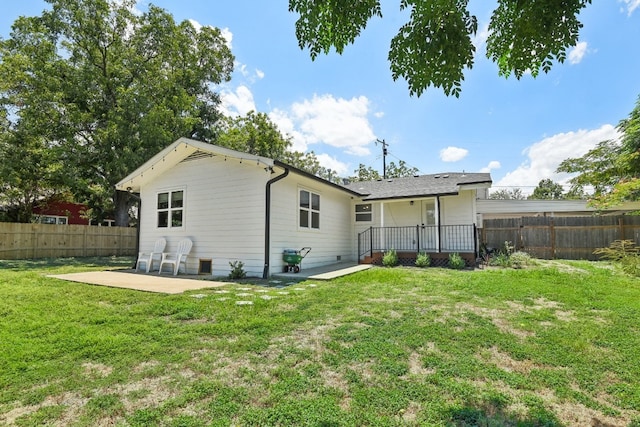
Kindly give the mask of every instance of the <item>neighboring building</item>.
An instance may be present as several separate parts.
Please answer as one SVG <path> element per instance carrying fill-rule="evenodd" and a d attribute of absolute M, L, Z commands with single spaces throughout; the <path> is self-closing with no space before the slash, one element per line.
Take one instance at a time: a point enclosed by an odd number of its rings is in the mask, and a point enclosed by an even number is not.
<path fill-rule="evenodd" d="M 34 222 L 46 224 L 71 225 L 89 225 L 89 220 L 83 216 L 87 208 L 86 205 L 74 203 L 55 198 L 51 198 L 37 204 L 33 210 L 33 214 Z"/>
<path fill-rule="evenodd" d="M 302 269 L 345 261 L 378 262 L 382 252 L 391 248 L 414 257 L 418 251 L 425 251 L 437 259 L 447 257 L 449 252 L 459 252 L 473 263 L 477 252 L 476 215 L 476 197 L 492 184 L 489 174 L 467 174 L 451 173 L 339 185 L 325 180 L 276 160 L 239 152 L 182 137 L 163 150 L 116 185 L 117 190 L 139 193 L 141 201 L 140 249 L 151 248 L 159 237 L 167 238 L 167 252 L 173 251 L 181 239 L 187 237 L 195 242 L 187 263 L 188 272 L 197 273 L 200 259 L 213 259 L 214 275 L 226 275 L 230 269 L 229 262 L 242 261 L 248 275 L 268 277 L 286 267 L 281 255 L 285 249 L 313 248 L 302 262 Z"/>
<path fill-rule="evenodd" d="M 539 200 L 535 199 L 519 200 L 508 199 L 504 200 L 494 199 L 477 200 L 477 208 L 479 216 L 478 225 L 481 228 L 483 220 L 528 217 L 566 217 L 602 215 L 620 215 L 632 212 L 640 211 L 640 202 L 626 203 L 600 211 L 589 205 L 587 200 Z"/>

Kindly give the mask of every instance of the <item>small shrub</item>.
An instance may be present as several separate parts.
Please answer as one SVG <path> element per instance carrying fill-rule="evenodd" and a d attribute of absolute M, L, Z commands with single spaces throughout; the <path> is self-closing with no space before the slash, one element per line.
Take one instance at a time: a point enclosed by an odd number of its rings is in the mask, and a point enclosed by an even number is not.
<path fill-rule="evenodd" d="M 602 259 L 613 261 L 618 263 L 624 272 L 633 276 L 640 277 L 640 249 L 636 246 L 634 241 L 630 240 L 616 240 L 610 244 L 610 246 L 606 248 L 600 248 L 594 251 L 594 254 L 600 255 Z"/>
<path fill-rule="evenodd" d="M 500 252 L 500 253 L 491 259 L 490 265 L 504 268 L 508 268 L 512 266 L 512 262 L 511 261 L 510 256 L 502 252 Z"/>
<path fill-rule="evenodd" d="M 241 279 L 246 277 L 246 273 L 243 269 L 244 265 L 242 261 L 235 261 L 233 262 L 229 262 L 229 264 L 231 268 L 231 270 L 228 277 L 231 279 Z"/>
<path fill-rule="evenodd" d="M 450 253 L 449 256 L 449 267 L 453 269 L 462 269 L 466 267 L 466 264 L 463 258 L 457 253 Z"/>
<path fill-rule="evenodd" d="M 429 255 L 423 252 L 420 252 L 417 257 L 415 262 L 415 266 L 423 268 L 427 267 L 431 264 L 431 260 Z"/>
<path fill-rule="evenodd" d="M 391 249 L 385 253 L 383 257 L 382 262 L 385 267 L 394 267 L 398 265 L 398 257 L 397 253 L 395 249 Z"/>
<path fill-rule="evenodd" d="M 513 253 L 514 249 L 514 247 L 511 241 L 505 241 L 503 245 L 498 252 L 501 254 L 506 255 L 508 258 Z"/>
<path fill-rule="evenodd" d="M 535 263 L 529 254 L 525 252 L 518 251 L 511 254 L 510 258 L 511 266 L 514 268 L 522 268 L 531 265 Z"/>

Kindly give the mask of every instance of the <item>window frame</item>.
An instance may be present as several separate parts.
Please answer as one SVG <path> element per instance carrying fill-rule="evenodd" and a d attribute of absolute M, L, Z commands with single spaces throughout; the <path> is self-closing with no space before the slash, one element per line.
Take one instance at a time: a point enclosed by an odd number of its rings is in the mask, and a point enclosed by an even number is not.
<path fill-rule="evenodd" d="M 155 205 L 156 229 L 169 230 L 181 230 L 185 228 L 186 210 L 186 202 L 187 192 L 185 187 L 180 187 L 176 188 L 166 189 L 156 191 Z M 182 202 L 181 206 L 172 206 L 173 198 L 172 194 L 182 192 Z M 172 217 L 175 212 L 181 212 L 181 225 L 177 226 L 173 225 Z M 159 208 L 159 199 L 161 194 L 167 194 L 167 208 Z M 161 226 L 160 224 L 160 212 L 167 212 L 167 226 Z"/>
<path fill-rule="evenodd" d="M 298 187 L 297 206 L 297 221 L 299 230 L 317 231 L 321 229 L 321 193 L 304 187 Z M 308 193 L 308 206 L 302 206 L 303 199 L 302 194 L 303 192 Z M 302 225 L 301 219 L 302 217 L 302 212 L 307 212 L 306 225 Z M 314 214 L 317 214 L 317 227 L 313 227 L 314 221 Z M 317 210 L 314 206 L 314 196 L 317 196 Z"/>
<path fill-rule="evenodd" d="M 355 223 L 370 222 L 368 223 L 373 222 L 373 204 L 371 203 L 356 203 L 354 205 Z M 367 211 L 362 212 L 358 212 L 358 207 L 361 206 L 369 206 L 369 210 Z M 369 219 L 360 219 L 358 218 L 366 217 L 368 216 Z"/>

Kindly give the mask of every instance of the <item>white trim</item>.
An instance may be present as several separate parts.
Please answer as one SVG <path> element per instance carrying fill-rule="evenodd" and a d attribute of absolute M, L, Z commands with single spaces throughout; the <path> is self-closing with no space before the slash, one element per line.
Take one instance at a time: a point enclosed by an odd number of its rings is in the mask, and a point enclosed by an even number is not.
<path fill-rule="evenodd" d="M 163 189 L 158 189 L 156 192 L 154 209 L 155 211 L 155 230 L 179 231 L 187 229 L 186 228 L 187 190 L 186 186 L 180 186 L 178 187 L 174 187 Z M 183 193 L 182 204 L 182 208 L 171 208 L 171 193 L 181 192 Z M 182 210 L 182 222 L 181 226 L 172 226 L 171 213 L 178 210 Z M 168 209 L 158 209 L 158 195 L 168 193 Z M 160 227 L 158 224 L 158 215 L 159 211 L 168 211 L 167 227 Z"/>
<path fill-rule="evenodd" d="M 322 229 L 322 193 L 317 190 L 313 190 L 308 187 L 306 187 L 298 184 L 297 189 L 296 219 L 298 230 L 303 231 L 308 231 L 317 232 Z M 308 210 L 309 216 L 309 222 L 307 227 L 300 226 L 300 211 L 304 209 Z M 309 193 L 309 207 L 305 208 L 301 207 L 300 202 L 300 193 L 303 191 Z M 312 195 L 317 195 L 319 199 L 319 205 L 320 205 L 318 210 L 312 209 Z M 318 213 L 318 219 L 319 223 L 317 228 L 312 227 L 312 213 L 314 212 Z"/>

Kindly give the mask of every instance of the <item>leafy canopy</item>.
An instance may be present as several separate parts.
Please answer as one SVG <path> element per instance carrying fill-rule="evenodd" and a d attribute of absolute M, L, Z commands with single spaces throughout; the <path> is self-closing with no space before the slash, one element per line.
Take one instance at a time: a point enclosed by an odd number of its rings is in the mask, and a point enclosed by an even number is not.
<path fill-rule="evenodd" d="M 566 159 L 558 166 L 558 172 L 577 173 L 575 177 L 570 180 L 572 191 L 582 191 L 586 187 L 593 187 L 594 193 L 591 204 L 597 207 L 602 208 L 640 200 L 640 96 L 628 118 L 621 120 L 617 128 L 621 136 L 620 140 L 609 140 L 600 142 L 596 147 L 588 152 L 583 157 Z"/>
<path fill-rule="evenodd" d="M 409 21 L 401 27 L 391 41 L 388 55 L 393 79 L 403 78 L 407 81 L 410 95 L 420 96 L 429 87 L 441 88 L 445 94 L 459 97 L 465 70 L 473 67 L 476 48 L 472 42 L 478 28 L 477 18 L 468 11 L 468 0 L 400 0 L 400 9 L 411 11 Z M 562 63 L 566 58 L 566 48 L 576 45 L 582 25 L 578 19 L 579 12 L 589 4 L 591 0 L 499 0 L 490 20 L 486 55 L 498 65 L 499 74 L 506 77 L 513 73 L 519 80 L 529 70 L 534 77 L 542 70 L 547 73 L 556 61 Z M 289 0 L 289 11 L 300 15 L 295 25 L 298 42 L 301 49 L 307 48 L 313 60 L 321 53 L 329 53 L 332 47 L 341 54 L 346 46 L 353 43 L 373 17 L 382 17 L 380 0 Z"/>
<path fill-rule="evenodd" d="M 10 121 L 7 131 L 16 135 L 4 141 L 17 141 L 16 134 L 37 135 L 63 166 L 59 184 L 70 188 L 79 201 L 87 202 L 99 218 L 115 207 L 117 225 L 127 225 L 129 196 L 115 191 L 113 185 L 170 142 L 182 136 L 208 141 L 213 138 L 212 127 L 220 116 L 218 111 L 219 97 L 213 90 L 216 84 L 229 80 L 233 65 L 233 57 L 219 29 L 206 27 L 197 30 L 187 20 L 177 24 L 168 12 L 152 5 L 143 14 L 133 13 L 134 0 L 47 0 L 52 8 L 35 17 L 21 17 L 14 23 L 10 39 L 0 41 L 0 98 Z"/>

